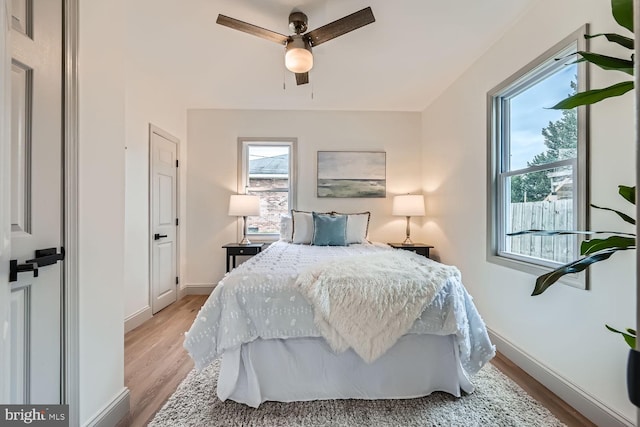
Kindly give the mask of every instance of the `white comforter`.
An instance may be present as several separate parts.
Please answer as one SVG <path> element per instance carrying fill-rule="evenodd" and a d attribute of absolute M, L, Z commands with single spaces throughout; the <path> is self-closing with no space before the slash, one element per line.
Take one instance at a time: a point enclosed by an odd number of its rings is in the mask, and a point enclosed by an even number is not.
<path fill-rule="evenodd" d="M 320 247 L 276 242 L 267 249 L 239 266 L 220 281 L 203 307 L 186 335 L 184 345 L 200 371 L 225 351 L 260 338 L 322 337 L 315 324 L 313 308 L 300 293 L 295 284 L 299 274 L 315 264 L 329 260 L 395 250 L 385 245 L 352 245 L 348 247 Z M 452 275 L 407 332 L 417 334 L 455 335 L 463 368 L 470 374 L 477 372 L 496 352 L 490 342 L 483 322 L 458 276 Z"/>

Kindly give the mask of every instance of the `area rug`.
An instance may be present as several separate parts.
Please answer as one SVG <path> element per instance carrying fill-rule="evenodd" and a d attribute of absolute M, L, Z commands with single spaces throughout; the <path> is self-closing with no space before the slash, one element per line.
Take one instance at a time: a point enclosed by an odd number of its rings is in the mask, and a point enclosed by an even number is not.
<path fill-rule="evenodd" d="M 457 398 L 445 393 L 438 392 L 423 398 L 395 400 L 334 400 L 286 403 L 266 402 L 256 409 L 231 401 L 221 402 L 216 395 L 216 386 L 219 366 L 217 361 L 201 373 L 192 370 L 148 426 L 154 427 L 169 426 L 173 427 L 242 426 L 296 427 L 301 426 L 366 426 L 387 427 L 440 426 L 444 427 L 527 426 L 545 427 L 565 426 L 555 416 L 538 403 L 516 384 L 489 363 L 471 380 L 477 389 L 474 393 Z"/>

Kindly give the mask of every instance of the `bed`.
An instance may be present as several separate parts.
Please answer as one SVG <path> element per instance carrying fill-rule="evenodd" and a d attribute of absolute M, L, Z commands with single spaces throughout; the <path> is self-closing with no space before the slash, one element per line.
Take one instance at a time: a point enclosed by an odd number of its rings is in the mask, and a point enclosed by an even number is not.
<path fill-rule="evenodd" d="M 229 399 L 255 407 L 266 401 L 297 401 L 327 399 L 388 399 L 422 397 L 436 391 L 443 391 L 458 397 L 464 392 L 473 393 L 471 377 L 496 354 L 484 324 L 454 268 L 448 267 L 410 252 L 395 249 L 383 244 L 372 244 L 363 239 L 346 246 L 320 246 L 295 243 L 280 240 L 226 275 L 218 284 L 200 311 L 185 338 L 184 346 L 194 360 L 196 369 L 202 370 L 216 359 L 221 358 L 217 394 L 222 401 Z M 394 320 L 396 338 L 377 333 L 375 338 L 347 342 L 342 336 L 350 335 L 325 324 L 319 313 L 338 312 L 340 300 L 314 301 L 313 296 L 324 295 L 325 289 L 307 287 L 310 283 L 315 286 L 329 266 L 367 265 L 368 259 L 383 269 L 385 260 L 403 267 L 405 260 L 416 265 L 420 274 L 438 270 L 443 278 L 422 307 L 414 294 L 408 297 L 406 304 L 392 312 L 391 308 L 370 310 L 368 323 L 385 322 L 388 316 L 405 320 Z M 408 307 L 415 305 L 419 309 L 414 316 Z M 377 282 L 370 290 L 387 286 Z M 367 291 L 359 294 L 371 293 L 374 299 L 379 298 L 376 293 Z M 368 311 L 354 308 L 351 312 Z"/>

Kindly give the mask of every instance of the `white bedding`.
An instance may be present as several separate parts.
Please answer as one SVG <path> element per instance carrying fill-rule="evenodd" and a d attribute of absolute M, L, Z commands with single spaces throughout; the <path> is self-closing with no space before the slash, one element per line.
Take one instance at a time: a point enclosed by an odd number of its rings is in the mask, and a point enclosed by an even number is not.
<path fill-rule="evenodd" d="M 436 391 L 446 392 L 457 397 L 461 397 L 461 391 L 472 393 L 474 388 L 462 369 L 457 356 L 454 336 L 426 335 L 409 334 L 401 337 L 395 345 L 373 363 L 366 363 L 351 349 L 336 355 L 324 339 L 317 338 L 273 339 L 267 340 L 257 339 L 236 349 L 226 351 L 222 357 L 217 389 L 217 396 L 223 401 L 229 399 L 255 407 L 266 401 L 286 402 L 331 399 L 402 399 L 426 396 Z"/>
<path fill-rule="evenodd" d="M 259 339 L 318 337 L 322 336 L 314 323 L 313 309 L 302 296 L 295 286 L 296 279 L 301 272 L 314 265 L 327 260 L 395 250 L 383 244 L 366 244 L 343 247 L 322 247 L 275 242 L 264 251 L 244 263 L 223 278 L 216 287 L 198 315 L 186 337 L 184 345 L 194 360 L 197 369 L 202 369 L 225 352 L 240 349 L 241 345 Z M 469 374 L 476 373 L 496 352 L 489 339 L 483 322 L 458 277 L 451 276 L 440 291 L 409 330 L 408 334 L 454 335 L 461 366 Z"/>

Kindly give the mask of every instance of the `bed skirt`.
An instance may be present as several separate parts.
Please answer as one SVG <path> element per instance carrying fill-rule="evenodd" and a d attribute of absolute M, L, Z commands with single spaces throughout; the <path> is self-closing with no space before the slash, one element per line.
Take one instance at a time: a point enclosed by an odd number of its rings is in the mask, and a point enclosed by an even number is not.
<path fill-rule="evenodd" d="M 373 363 L 367 364 L 351 349 L 339 354 L 334 353 L 323 338 L 259 339 L 232 350 L 225 351 L 222 358 L 217 391 L 218 396 L 222 401 L 229 399 L 255 407 L 266 401 L 278 401 L 282 402 L 336 399 L 397 399 L 421 397 L 436 391 L 443 391 L 460 398 L 461 392 L 473 393 L 473 387 L 460 364 L 455 336 L 421 335 L 405 335 L 398 340 L 395 345 Z"/>

